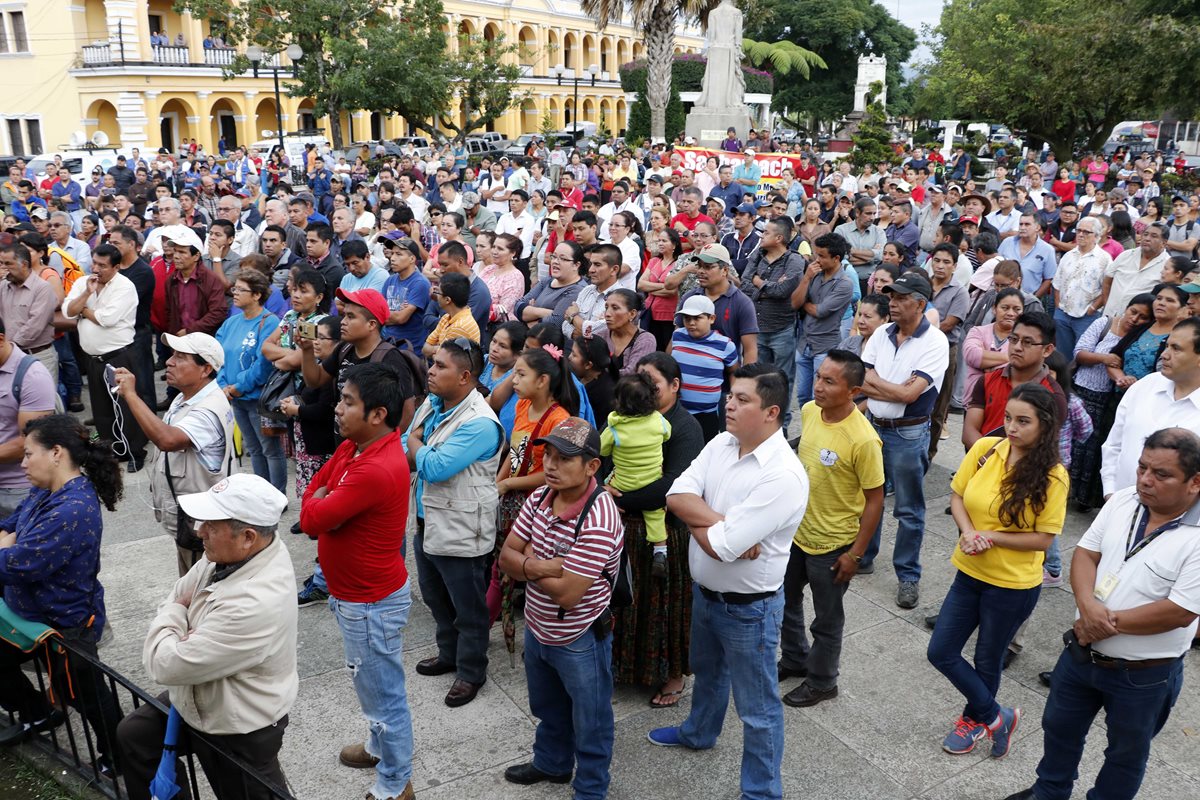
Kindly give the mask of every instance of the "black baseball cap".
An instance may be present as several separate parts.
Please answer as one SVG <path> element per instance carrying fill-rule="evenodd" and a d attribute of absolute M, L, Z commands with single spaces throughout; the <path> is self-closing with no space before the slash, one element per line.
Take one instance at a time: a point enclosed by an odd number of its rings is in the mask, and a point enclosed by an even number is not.
<path fill-rule="evenodd" d="M 919 294 L 928 300 L 932 299 L 933 291 L 929 280 L 919 273 L 910 271 L 902 275 L 891 284 L 882 289 L 883 293 Z"/>
<path fill-rule="evenodd" d="M 551 445 L 563 455 L 570 457 L 585 455 L 592 458 L 599 457 L 601 444 L 599 432 L 589 423 L 580 417 L 570 417 L 554 427 L 550 434 L 534 441 L 534 445 Z"/>

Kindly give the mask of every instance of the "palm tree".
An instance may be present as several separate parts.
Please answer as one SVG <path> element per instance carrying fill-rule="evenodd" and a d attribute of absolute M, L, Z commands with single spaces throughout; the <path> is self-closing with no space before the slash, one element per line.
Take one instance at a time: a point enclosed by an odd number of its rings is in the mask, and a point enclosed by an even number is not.
<path fill-rule="evenodd" d="M 665 114 L 670 92 L 676 25 L 679 18 L 699 21 L 702 28 L 706 27 L 708 13 L 718 5 L 721 0 L 627 0 L 581 0 L 582 10 L 597 21 L 598 27 L 602 30 L 610 23 L 620 22 L 627 5 L 633 28 L 644 30 L 647 59 L 646 99 L 651 113 L 651 140 L 665 141 Z"/>
<path fill-rule="evenodd" d="M 827 69 L 827 63 L 816 53 L 787 40 L 775 42 L 761 42 L 743 38 L 742 43 L 744 59 L 755 66 L 768 65 L 769 70 L 776 75 L 786 75 L 796 72 L 806 79 L 810 78 L 811 68 Z"/>

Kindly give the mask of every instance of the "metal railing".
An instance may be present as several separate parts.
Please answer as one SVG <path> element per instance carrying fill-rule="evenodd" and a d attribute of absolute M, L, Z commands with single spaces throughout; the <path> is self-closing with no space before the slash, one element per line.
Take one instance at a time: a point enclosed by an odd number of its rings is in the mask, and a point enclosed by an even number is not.
<path fill-rule="evenodd" d="M 63 668 L 61 657 L 53 656 L 55 672 L 52 683 L 43 657 L 39 656 L 26 663 L 25 669 L 33 668 L 36 688 L 44 694 L 53 685 L 53 698 L 58 709 L 66 715 L 65 723 L 32 737 L 27 743 L 57 760 L 93 788 L 112 800 L 124 800 L 129 797 L 124 784 L 116 775 L 102 773 L 98 765 L 101 751 L 98 732 L 92 730 L 76 706 L 78 701 L 68 702 L 62 691 L 78 691 L 78 685 L 67 689 L 68 684 L 57 671 Z M 296 800 L 289 790 L 273 784 L 211 737 L 189 729 L 181 733 L 181 745 L 189 740 L 202 742 L 215 758 L 226 787 L 230 775 L 241 775 L 242 793 L 222 800 Z M 85 662 L 105 689 L 113 694 L 119 713 L 140 708 L 144 704 L 150 705 L 166 716 L 168 708 L 126 677 L 66 639 L 56 637 L 50 640 L 50 648 L 61 646 L 70 661 Z M 201 773 L 192 747 L 180 746 L 186 752 L 177 760 L 183 764 L 183 772 L 176 775 L 176 783 L 181 787 L 190 789 L 191 798 L 201 798 L 198 778 Z M 116 752 L 116 743 L 111 741 L 105 751 Z M 17 722 L 14 714 L 8 713 L 9 724 Z"/>

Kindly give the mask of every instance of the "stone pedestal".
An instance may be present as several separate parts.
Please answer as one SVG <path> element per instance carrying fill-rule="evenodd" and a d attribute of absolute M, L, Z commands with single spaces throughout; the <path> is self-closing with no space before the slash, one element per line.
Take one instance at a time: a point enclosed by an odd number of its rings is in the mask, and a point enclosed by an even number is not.
<path fill-rule="evenodd" d="M 696 107 L 687 115 L 685 129 L 686 135 L 693 137 L 699 147 L 718 147 L 726 137 L 728 128 L 733 127 L 737 132 L 738 138 L 745 139 L 752 125 L 751 117 L 744 107 L 716 109 L 712 108 Z"/>

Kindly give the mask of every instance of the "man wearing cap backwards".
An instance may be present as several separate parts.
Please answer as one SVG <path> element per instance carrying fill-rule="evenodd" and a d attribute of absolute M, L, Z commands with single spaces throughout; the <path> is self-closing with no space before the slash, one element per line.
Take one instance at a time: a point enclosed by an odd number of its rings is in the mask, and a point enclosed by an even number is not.
<path fill-rule="evenodd" d="M 367 741 L 346 746 L 340 752 L 340 763 L 353 768 L 376 769 L 376 779 L 367 797 L 373 800 L 412 800 L 413 736 L 402 661 L 403 635 L 411 605 L 409 577 L 404 562 L 404 537 L 409 505 L 410 471 L 399 433 L 403 396 L 396 392 L 397 372 L 386 364 L 368 363 L 350 369 L 340 391 L 334 418 L 343 441 L 311 481 L 302 500 L 300 521 L 302 529 L 317 540 L 319 558 L 329 585 L 329 604 L 342 634 L 346 664 L 368 726 Z M 305 354 L 307 371 L 312 349 Z"/>
<path fill-rule="evenodd" d="M 290 598 L 296 587 L 292 561 L 276 529 L 287 498 L 261 477 L 240 473 L 222 480 L 203 493 L 182 494 L 178 499 L 182 511 L 195 521 L 205 555 L 177 582 L 151 622 L 143 652 L 143 663 L 151 679 L 168 689 L 158 698 L 179 712 L 185 727 L 210 737 L 248 764 L 258 776 L 283 790 L 287 785 L 278 757 L 299 682 L 296 651 L 297 611 Z M 144 704 L 124 718 L 116 729 L 123 773 L 131 800 L 146 800 L 162 755 L 166 718 L 153 705 Z M 176 755 L 195 754 L 218 800 L 265 799 L 271 795 L 239 770 L 233 770 L 204 743 L 182 731 Z"/>
<path fill-rule="evenodd" d="M 801 462 L 788 447 L 781 425 L 790 401 L 786 378 L 774 367 L 760 362 L 735 369 L 726 409 L 727 432 L 715 437 L 668 490 L 667 508 L 690 527 L 689 566 L 693 581 L 690 659 L 696 682 L 690 714 L 681 726 L 652 729 L 647 736 L 655 746 L 712 749 L 721 732 L 731 689 L 742 725 L 741 797 L 756 800 L 783 800 L 781 769 L 784 750 L 784 722 L 776 661 L 784 609 L 783 585 L 791 543 L 808 505 L 809 481 Z"/>
<path fill-rule="evenodd" d="M 902 608 L 914 608 L 919 600 L 920 554 L 925 525 L 924 477 L 929 465 L 930 420 L 949 361 L 949 345 L 946 336 L 924 316 L 933 294 L 930 281 L 918 272 L 909 272 L 882 291 L 888 295 L 891 323 L 880 327 L 864 345 L 862 359 L 868 370 L 862 393 L 867 394 L 869 415 L 883 443 L 885 473 L 895 489 L 894 515 L 898 525 L 892 560 L 899 583 L 896 603 Z M 862 561 L 858 572 L 873 572 L 873 561 L 879 550 L 882 527 L 882 519 Z"/>
<path fill-rule="evenodd" d="M 545 446 L 544 465 L 546 485 L 535 490 L 524 503 L 500 554 L 500 570 L 515 580 L 526 582 L 524 661 L 531 713 L 539 719 L 530 762 L 506 768 L 505 780 L 525 786 L 545 781 L 563 784 L 570 782 L 575 771 L 573 786 L 575 800 L 602 800 L 607 797 L 614 738 L 612 699 L 612 614 L 608 607 L 624 541 L 624 527 L 613 499 L 598 483 L 595 475 L 600 467 L 600 436 L 584 419 L 571 416 L 534 443 Z"/>
<path fill-rule="evenodd" d="M 444 701 L 453 708 L 471 702 L 485 682 L 490 621 L 485 594 L 487 561 L 495 544 L 495 513 L 498 503 L 496 477 L 504 432 L 495 414 L 477 388 L 484 360 L 477 344 L 459 339 L 445 341 L 433 356 L 428 382 L 429 395 L 416 414 L 403 439 L 413 480 L 409 530 L 415 534 L 414 549 L 422 597 L 436 621 L 438 653 L 416 664 L 417 674 L 433 676 L 454 672 L 458 674 Z"/>
<path fill-rule="evenodd" d="M 137 290 L 133 282 L 120 273 L 121 253 L 111 244 L 102 244 L 96 248 L 93 263 L 93 274 L 84 279 L 77 280 L 63 301 L 62 314 L 69 319 L 77 320 L 79 341 L 85 357 L 83 365 L 87 375 L 91 407 L 97 433 L 103 439 L 118 442 L 120 431 L 113 431 L 116 416 L 114 402 L 105 379 L 105 367 L 110 364 L 115 368 L 133 368 L 137 354 L 133 346 L 138 302 Z M 145 458 L 146 438 L 142 428 L 130 419 L 130 406 L 121 402 L 120 407 L 125 423 L 123 433 L 128 443 L 128 472 L 141 470 Z"/>

